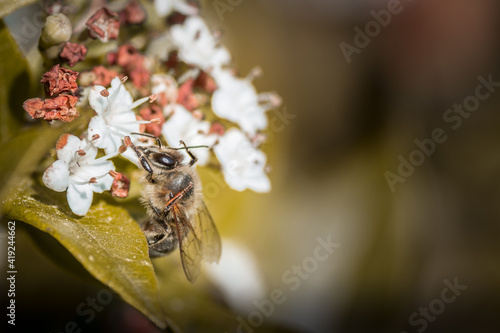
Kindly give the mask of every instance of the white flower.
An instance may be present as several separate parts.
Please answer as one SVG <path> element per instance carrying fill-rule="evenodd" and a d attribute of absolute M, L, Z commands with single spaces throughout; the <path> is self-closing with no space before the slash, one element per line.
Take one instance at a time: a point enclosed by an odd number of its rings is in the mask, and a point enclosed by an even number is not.
<path fill-rule="evenodd" d="M 110 189 L 113 182 L 113 179 L 108 172 L 115 169 L 113 163 L 107 160 L 110 156 L 106 156 L 96 159 L 97 149 L 85 139 L 81 140 L 75 136 L 68 134 L 64 134 L 59 139 L 56 146 L 58 159 L 45 171 L 42 178 L 45 185 L 49 188 L 55 191 L 60 192 L 67 190 L 67 198 L 69 206 L 74 213 L 82 216 L 86 214 L 92 202 L 93 192 L 101 193 L 106 190 Z"/>
<path fill-rule="evenodd" d="M 194 15 L 198 14 L 198 8 L 190 5 L 184 0 L 155 0 L 154 5 L 155 5 L 155 9 L 159 17 L 164 17 L 170 14 L 171 12 L 176 11 L 182 14 L 187 15 Z"/>
<path fill-rule="evenodd" d="M 179 147 L 179 141 L 182 140 L 189 146 L 207 145 L 210 147 L 215 143 L 218 137 L 216 134 L 208 134 L 211 124 L 207 121 L 203 121 L 196 118 L 181 105 L 176 105 L 172 106 L 172 116 L 163 124 L 162 133 L 170 146 L 175 147 Z M 199 148 L 193 153 L 198 159 L 197 165 L 204 165 L 208 163 L 210 156 L 209 150 L 205 148 Z M 181 150 L 187 156 L 188 156 L 185 150 Z"/>
<path fill-rule="evenodd" d="M 226 48 L 220 45 L 211 32 L 205 23 L 203 19 L 197 16 L 192 16 L 187 18 L 183 24 L 174 25 L 170 30 L 172 40 L 179 50 L 179 57 L 186 63 L 197 66 L 207 72 L 214 68 L 218 68 L 229 63 L 231 59 L 230 55 Z"/>
<path fill-rule="evenodd" d="M 177 102 L 178 96 L 178 85 L 176 80 L 171 75 L 161 74 L 156 74 L 151 77 L 152 88 L 151 93 L 158 96 L 157 98 L 161 105 L 164 105 Z"/>
<path fill-rule="evenodd" d="M 125 136 L 129 136 L 133 132 L 139 132 L 140 128 L 140 124 L 149 123 L 149 121 L 137 121 L 135 113 L 131 110 L 149 99 L 146 97 L 134 102 L 129 92 L 127 91 L 118 77 L 111 81 L 111 88 L 108 89 L 109 96 L 105 97 L 101 92 L 106 91 L 105 87 L 98 85 L 93 86 L 89 94 L 89 103 L 98 115 L 91 119 L 88 129 L 88 140 L 92 142 L 96 147 L 105 149 L 107 154 L 112 154 L 116 153 L 122 144 L 122 141 Z M 137 156 L 130 147 L 122 155 L 137 164 L 138 160 Z M 137 136 L 131 136 L 133 143 L 139 143 Z"/>
<path fill-rule="evenodd" d="M 238 191 L 242 191 L 246 189 L 250 189 L 256 192 L 269 192 L 271 188 L 270 181 L 265 173 L 266 161 L 266 157 L 263 152 L 253 147 L 249 139 L 239 130 L 232 128 L 219 138 L 219 143 L 214 147 L 214 151 L 221 164 L 223 169 L 223 173 L 226 183 L 232 188 Z"/>
<path fill-rule="evenodd" d="M 251 82 L 253 75 L 246 78 L 239 78 L 235 76 L 228 70 L 218 70 L 213 72 L 214 78 L 219 88 L 213 94 L 211 103 L 214 113 L 218 116 L 231 121 L 239 125 L 244 131 L 250 135 L 254 135 L 258 131 L 267 128 L 268 122 L 265 112 L 279 105 L 280 101 L 276 94 L 264 93 L 258 94 Z"/>
<path fill-rule="evenodd" d="M 232 240 L 226 239 L 222 239 L 222 245 L 224 250 L 217 265 L 209 264 L 205 265 L 205 269 L 212 280 L 222 292 L 231 307 L 240 313 L 248 313 L 256 308 L 253 303 L 256 299 L 264 299 L 266 292 L 262 272 L 259 268 L 258 261 L 254 253 L 242 244 Z"/>

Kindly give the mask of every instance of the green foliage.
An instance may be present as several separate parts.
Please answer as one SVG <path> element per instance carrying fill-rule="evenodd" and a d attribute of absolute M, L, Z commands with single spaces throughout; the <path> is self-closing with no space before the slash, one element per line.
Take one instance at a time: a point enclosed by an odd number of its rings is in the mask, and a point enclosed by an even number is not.
<path fill-rule="evenodd" d="M 49 154 L 59 136 L 65 132 L 73 132 L 88 122 L 90 114 L 83 114 L 77 121 L 59 126 L 50 126 L 45 123 L 36 123 L 28 128 L 22 128 L 25 115 L 21 103 L 30 96 L 30 75 L 27 61 L 23 58 L 5 25 L 0 20 L 0 54 L 3 64 L 0 68 L 0 197 L 1 202 L 0 216 L 24 222 L 52 236 L 70 252 L 92 276 L 115 291 L 125 300 L 143 313 L 158 326 L 162 328 L 166 326 L 166 320 L 159 303 L 157 282 L 153 267 L 149 258 L 146 240 L 138 225 L 123 208 L 102 201 L 94 203 L 86 217 L 80 218 L 70 212 L 63 193 L 57 193 L 37 185 L 32 176 Z"/>
<path fill-rule="evenodd" d="M 2 18 L 8 15 L 18 9 L 24 6 L 35 3 L 37 1 L 35 0 L 14 0 L 16 1 L 10 0 L 0 0 L 0 18 Z"/>
<path fill-rule="evenodd" d="M 79 218 L 72 214 L 55 198 L 47 197 L 45 193 L 37 190 L 28 182 L 23 182 L 19 188 L 3 202 L 3 209 L 9 218 L 25 222 L 51 235 L 56 239 L 97 279 L 114 290 L 126 301 L 138 309 L 161 328 L 166 326 L 165 320 L 159 304 L 157 293 L 157 283 L 153 267 L 149 258 L 147 242 L 138 225 L 124 209 L 106 203 L 101 201 L 93 205 L 85 217 Z"/>

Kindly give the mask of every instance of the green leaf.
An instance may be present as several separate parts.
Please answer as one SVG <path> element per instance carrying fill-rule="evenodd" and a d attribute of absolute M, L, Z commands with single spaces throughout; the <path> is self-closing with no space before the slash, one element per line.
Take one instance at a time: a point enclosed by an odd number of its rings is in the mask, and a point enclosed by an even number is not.
<path fill-rule="evenodd" d="M 31 181 L 26 181 L 19 185 L 21 190 L 11 193 L 8 199 L 1 203 L 8 218 L 25 222 L 51 235 L 56 239 L 83 265 L 85 269 L 101 282 L 114 290 L 126 301 L 144 314 L 160 328 L 165 328 L 167 320 L 162 312 L 158 298 L 158 289 L 157 282 L 152 264 L 149 258 L 147 242 L 137 223 L 131 218 L 126 210 L 101 201 L 93 204 L 85 217 L 77 217 L 69 212 L 66 204 L 57 203 L 59 196 L 48 197 L 43 189 L 35 189 Z"/>
<path fill-rule="evenodd" d="M 18 130 L 24 121 L 25 112 L 22 107 L 23 101 L 29 98 L 30 88 L 30 79 L 27 62 L 19 51 L 16 44 L 2 20 L 0 20 L 0 59 L 2 59 L 2 64 L 0 67 L 0 143 L 6 142 Z"/>
<path fill-rule="evenodd" d="M 14 0 L 0 0 L 0 18 L 4 18 L 3 17 L 8 15 L 18 9 L 24 6 L 35 3 L 37 1 L 35 0 L 18 0 L 12 1 Z"/>
<path fill-rule="evenodd" d="M 55 144 L 56 141 L 62 132 L 62 129 L 47 127 L 49 126 L 41 127 L 32 128 L 21 133 L 4 144 L 0 145 L 0 199 L 4 198 L 12 187 L 14 187 L 30 175 L 38 166 L 42 159 Z"/>

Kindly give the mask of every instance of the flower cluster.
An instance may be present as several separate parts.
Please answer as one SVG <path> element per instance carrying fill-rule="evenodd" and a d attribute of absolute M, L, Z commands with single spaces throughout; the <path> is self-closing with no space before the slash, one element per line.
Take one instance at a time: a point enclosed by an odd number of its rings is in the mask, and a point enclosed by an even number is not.
<path fill-rule="evenodd" d="M 207 145 L 209 149 L 197 149 L 198 166 L 215 166 L 220 168 L 229 187 L 238 191 L 248 189 L 258 192 L 270 191 L 271 186 L 266 170 L 266 155 L 259 148 L 268 124 L 266 112 L 280 105 L 281 99 L 274 93 L 258 93 L 252 83 L 253 79 L 261 74 L 259 68 L 255 69 L 246 77 L 239 77 L 233 66 L 230 53 L 219 41 L 220 34 L 212 32 L 199 14 L 200 9 L 184 0 L 156 0 L 154 8 L 144 8 L 137 0 L 124 4 L 121 11 L 115 6 L 113 11 L 104 7 L 89 15 L 90 19 L 76 27 L 72 27 L 73 34 L 69 41 L 61 42 L 59 58 L 70 66 L 80 65 L 82 72 L 76 85 L 76 79 L 79 73 L 57 65 L 44 75 L 42 81 L 46 86 L 46 95 L 59 102 L 52 106 L 50 100 L 32 99 L 25 102 L 25 109 L 33 117 L 48 120 L 71 121 L 86 110 L 92 109 L 93 114 L 86 130 L 78 137 L 65 133 L 56 144 L 57 160 L 44 172 L 43 181 L 46 186 L 56 191 L 67 191 L 68 204 L 75 214 L 85 215 L 91 205 L 93 193 L 110 190 L 115 197 L 126 197 L 130 182 L 126 176 L 116 171 L 111 158 L 120 155 L 139 165 L 136 154 L 122 144 L 124 137 L 129 136 L 136 145 L 144 145 L 148 138 L 133 133 L 146 133 L 157 137 L 162 135 L 169 145 L 177 147 L 182 139 L 188 146 Z M 152 32 L 144 20 L 154 16 L 164 24 L 164 30 Z M 115 48 L 92 49 L 97 43 L 106 44 L 115 39 Z M 87 29 L 88 41 L 82 39 L 82 29 Z M 141 39 L 146 35 L 155 36 L 152 41 Z M 100 148 L 102 157 L 96 158 Z"/>

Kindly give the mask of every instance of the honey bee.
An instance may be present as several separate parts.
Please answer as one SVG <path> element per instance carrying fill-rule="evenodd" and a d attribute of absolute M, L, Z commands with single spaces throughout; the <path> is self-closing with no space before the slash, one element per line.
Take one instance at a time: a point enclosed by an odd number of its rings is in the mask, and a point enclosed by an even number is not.
<path fill-rule="evenodd" d="M 208 146 L 193 146 L 189 147 L 181 140 L 181 148 L 163 147 L 158 137 L 141 134 L 156 139 L 157 145 L 147 146 L 135 146 L 127 136 L 124 140 L 125 146 L 133 148 L 138 157 L 141 165 L 145 172 L 140 181 L 144 186 L 141 201 L 145 205 L 149 219 L 141 227 L 147 239 L 150 256 L 155 257 L 164 256 L 179 247 L 181 260 L 186 277 L 190 282 L 194 282 L 199 275 L 202 259 L 211 262 L 218 262 L 221 254 L 221 242 L 219 234 L 210 214 L 203 200 L 201 183 L 194 166 L 197 160 L 189 149 Z M 188 162 L 184 163 L 184 155 L 178 150 L 185 149 L 190 158 Z"/>

